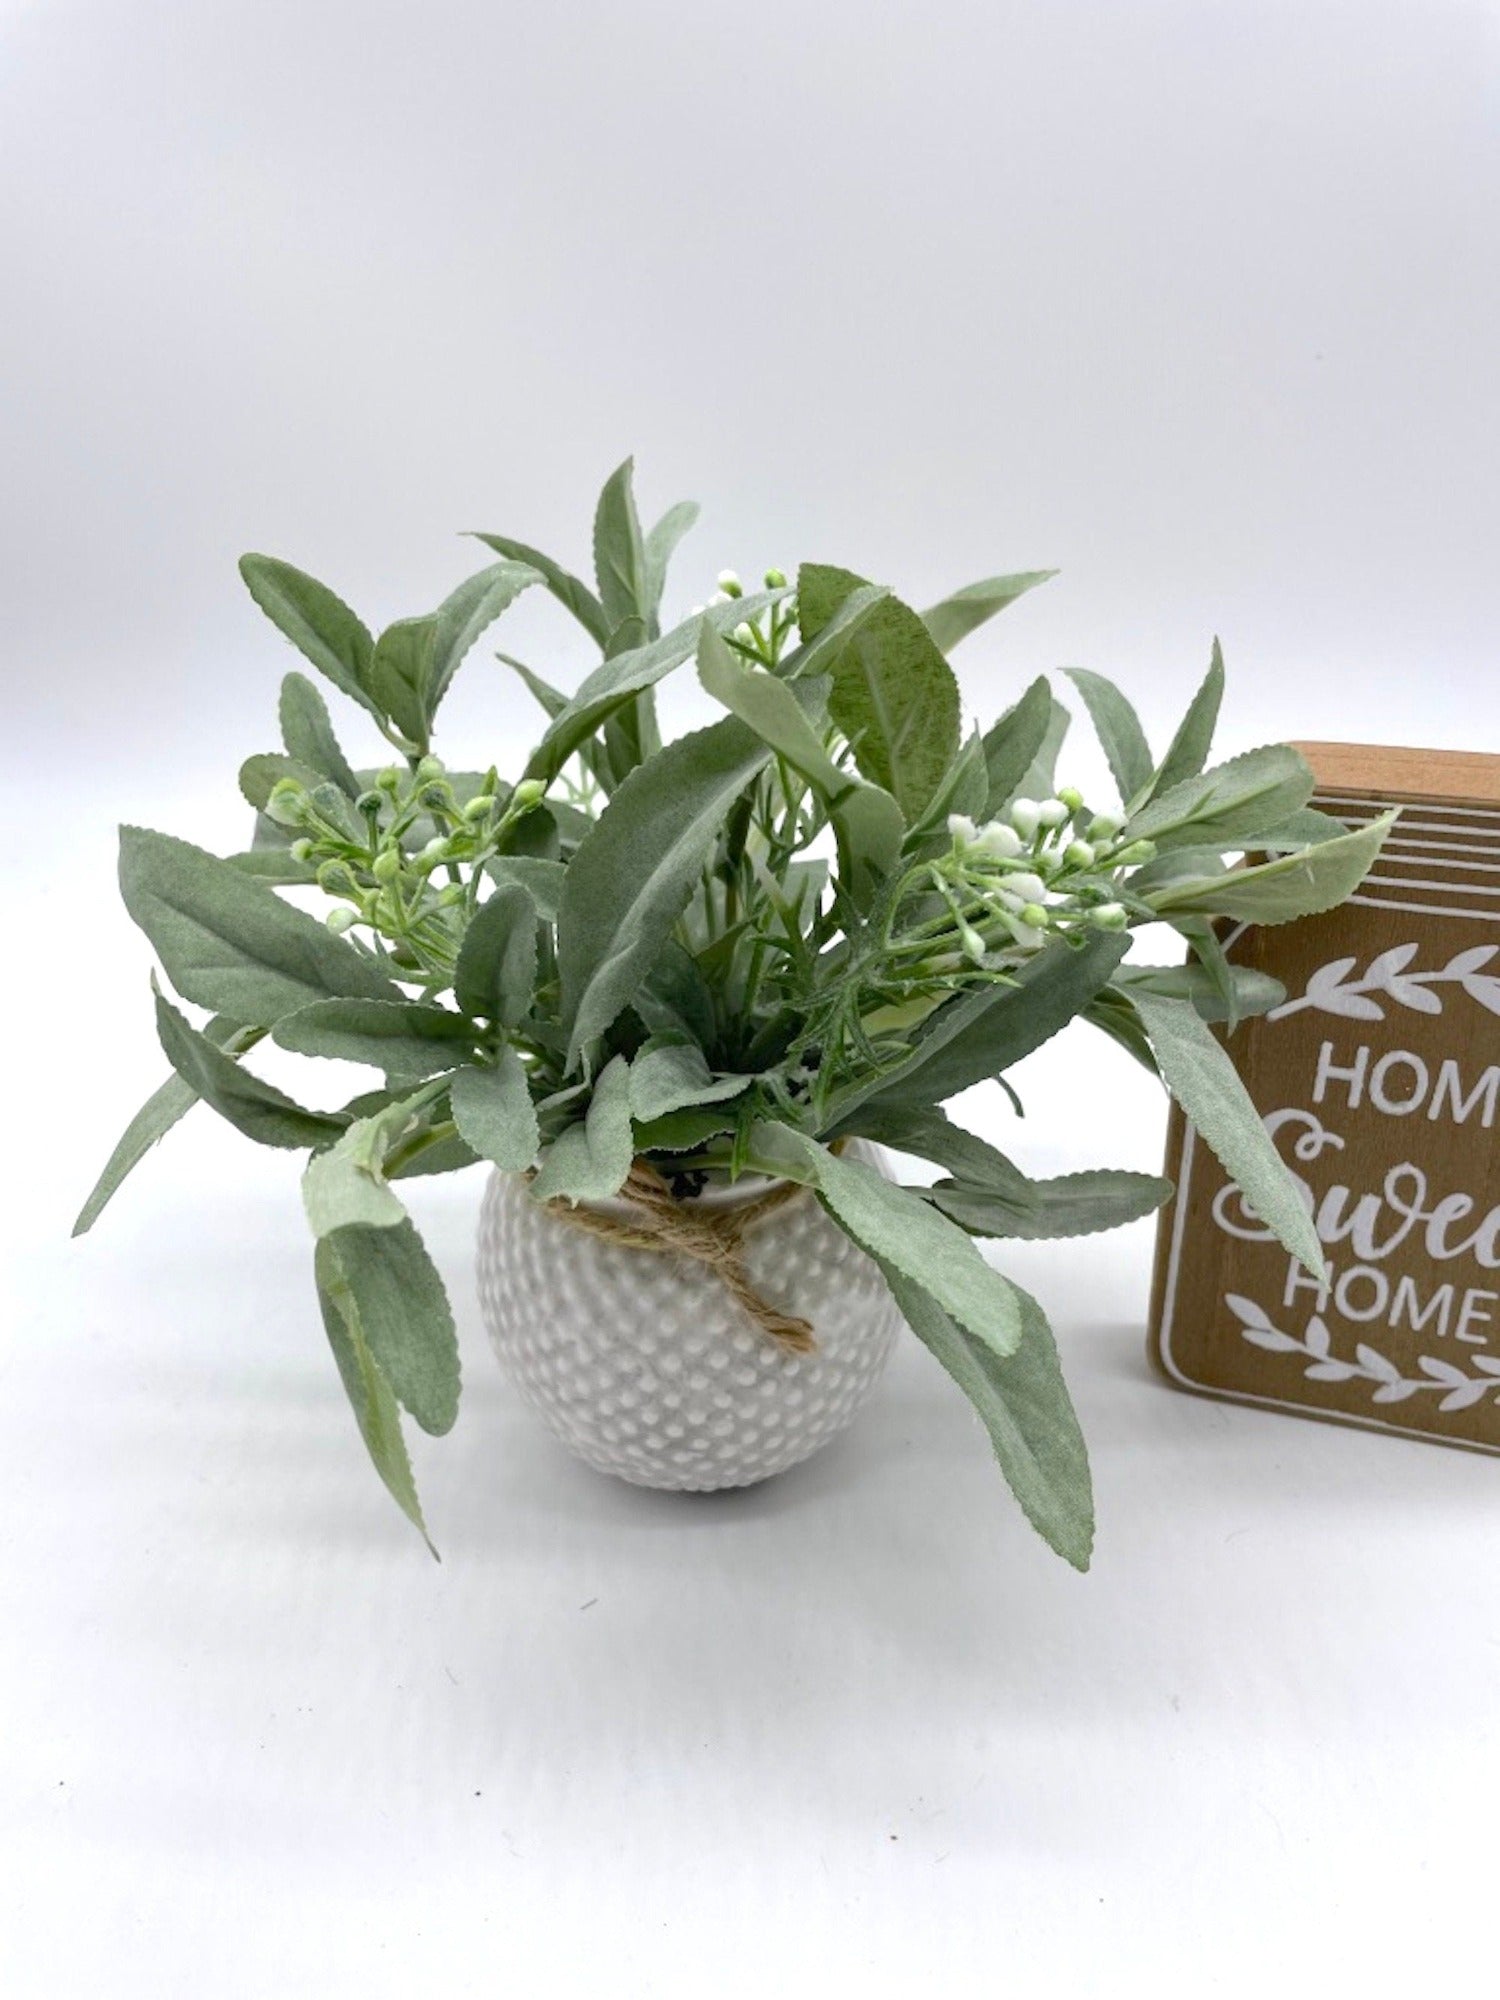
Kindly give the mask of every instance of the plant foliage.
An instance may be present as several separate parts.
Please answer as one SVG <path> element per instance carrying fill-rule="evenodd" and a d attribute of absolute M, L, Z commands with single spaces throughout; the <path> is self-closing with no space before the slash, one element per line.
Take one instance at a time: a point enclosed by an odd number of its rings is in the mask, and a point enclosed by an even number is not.
<path fill-rule="evenodd" d="M 1068 713 L 1040 678 L 988 729 L 965 737 L 948 649 L 1051 573 L 1003 575 L 962 588 L 922 615 L 847 569 L 811 563 L 749 597 L 727 573 L 715 602 L 662 631 L 667 564 L 697 511 L 685 502 L 642 531 L 628 461 L 607 481 L 593 521 L 594 585 L 514 537 L 482 535 L 495 557 L 431 612 L 372 633 L 330 589 L 285 562 L 247 555 L 241 570 L 254 601 L 301 656 L 383 738 L 384 762 L 363 771 L 346 754 L 317 683 L 295 668 L 280 688 L 281 749 L 248 758 L 240 785 L 258 813 L 252 848 L 222 859 L 163 832 L 121 831 L 121 891 L 178 999 L 212 1015 L 199 1026 L 158 992 L 157 1030 L 172 1073 L 127 1130 L 78 1219 L 86 1230 L 142 1156 L 200 1099 L 258 1143 L 307 1150 L 304 1190 L 323 1320 L 364 1441 L 392 1496 L 425 1535 L 401 1420 L 443 1433 L 459 1409 L 459 1356 L 445 1291 L 396 1190 L 405 1176 L 482 1164 L 535 1175 L 537 1199 L 603 1200 L 643 1157 L 681 1193 L 752 1170 L 801 1181 L 880 1266 L 909 1325 L 974 1404 L 1028 1519 L 1069 1562 L 1087 1566 L 1094 1524 L 1087 1460 L 1043 1310 L 982 1256 L 974 1240 L 1065 1236 L 1112 1227 L 1159 1207 L 1171 1187 L 1153 1176 L 1105 1170 L 1038 1182 L 939 1108 L 1081 1017 L 1159 1073 L 1289 1251 L 1316 1266 L 1318 1244 L 1220 1041 L 1205 1027 L 1277 1004 L 1279 987 L 1227 965 L 1212 918 L 1282 923 L 1340 901 L 1371 866 L 1386 823 L 1351 832 L 1307 809 L 1313 780 L 1295 751 L 1275 746 L 1209 766 L 1224 677 L 1219 648 L 1181 726 L 1158 761 L 1127 698 L 1098 674 L 1072 675 L 1120 790 L 1120 807 L 1098 812 L 1054 778 Z M 569 697 L 515 661 L 546 722 L 518 776 L 448 770 L 430 749 L 439 704 L 480 637 L 532 585 L 547 591 L 599 647 L 600 663 Z M 310 1110 L 257 1076 L 245 1059 L 266 1038 L 303 1056 L 368 1064 L 380 1083 L 344 1109 Z M 723 719 L 662 744 L 655 689 L 690 660 Z M 832 1147 L 861 1134 L 942 1169 L 933 1187 L 893 1185 Z M 1190 962 L 1174 968 L 1127 965 L 1131 930 L 1156 921 L 1180 931 Z M 321 916 L 287 899 L 285 889 L 318 893 Z"/>

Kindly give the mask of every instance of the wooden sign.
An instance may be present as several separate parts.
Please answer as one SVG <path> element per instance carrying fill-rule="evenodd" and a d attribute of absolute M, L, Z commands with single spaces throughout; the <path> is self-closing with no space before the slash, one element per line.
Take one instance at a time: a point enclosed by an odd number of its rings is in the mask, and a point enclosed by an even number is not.
<path fill-rule="evenodd" d="M 1175 1109 L 1166 1166 L 1178 1189 L 1160 1224 L 1153 1309 L 1152 1354 L 1169 1379 L 1186 1388 L 1285 1410 L 1500 1452 L 1500 756 L 1303 744 L 1319 785 L 1314 804 L 1353 826 L 1396 804 L 1402 813 L 1369 879 L 1346 906 L 1284 927 L 1231 929 L 1224 938 L 1231 960 L 1272 973 L 1287 989 L 1283 1005 L 1238 1027 L 1226 1044 L 1283 1159 L 1303 1183 L 1330 1269 L 1321 1285 L 1273 1240 Z"/>

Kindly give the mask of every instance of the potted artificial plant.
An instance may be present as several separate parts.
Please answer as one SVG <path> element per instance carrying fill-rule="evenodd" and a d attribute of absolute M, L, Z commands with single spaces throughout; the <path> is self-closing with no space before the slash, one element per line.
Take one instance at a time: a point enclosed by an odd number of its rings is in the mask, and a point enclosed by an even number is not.
<path fill-rule="evenodd" d="M 399 1198 L 408 1177 L 489 1164 L 480 1289 L 496 1349 L 553 1428 L 590 1461 L 645 1484 L 700 1487 L 746 1483 L 795 1462 L 849 1420 L 903 1324 L 929 1348 L 978 1410 L 1021 1506 L 1054 1548 L 1084 1568 L 1094 1527 L 1087 1462 L 1043 1309 L 980 1254 L 975 1239 L 1060 1237 L 1112 1227 L 1159 1207 L 1170 1184 L 1144 1173 L 1100 1171 L 1038 1181 L 944 1114 L 945 1099 L 1008 1068 L 1077 1018 L 1160 1075 L 1268 1225 L 1312 1269 L 1322 1260 L 1307 1214 L 1210 1028 L 1276 1003 L 1277 986 L 1226 962 L 1214 919 L 1275 923 L 1334 905 L 1359 883 L 1386 823 L 1353 832 L 1308 807 L 1312 776 L 1291 748 L 1267 747 L 1207 769 L 1224 674 L 1218 652 L 1164 756 L 1153 757 L 1129 702 L 1095 674 L 1071 676 L 1101 738 L 1121 798 L 1098 811 L 1054 776 L 1067 714 L 1039 678 L 989 727 L 965 730 L 948 652 L 1048 573 L 984 580 L 920 614 L 849 571 L 811 563 L 749 595 L 727 574 L 715 602 L 661 631 L 666 564 L 697 509 L 679 505 L 643 534 L 626 464 L 605 485 L 594 524 L 595 587 L 508 536 L 481 535 L 496 558 L 431 613 L 372 634 L 330 590 L 282 561 L 246 556 L 241 570 L 255 602 L 382 743 L 379 768 L 351 764 L 315 682 L 293 670 L 280 687 L 281 752 L 250 757 L 239 782 L 258 815 L 252 847 L 223 859 L 158 831 L 122 830 L 121 891 L 186 1012 L 158 989 L 156 1025 L 173 1074 L 131 1124 L 78 1220 L 87 1229 L 134 1163 L 200 1098 L 255 1141 L 309 1153 L 302 1179 L 323 1322 L 370 1455 L 394 1498 L 425 1535 L 400 1417 L 441 1434 L 457 1416 L 460 1362 L 445 1288 Z M 528 588 L 550 591 L 600 648 L 601 662 L 570 697 L 511 659 L 546 714 L 539 743 L 510 773 L 449 771 L 432 752 L 434 720 L 455 672 L 485 630 Z M 304 1056 L 366 1063 L 383 1080 L 341 1107 L 311 1110 L 261 1079 L 248 1059 L 265 1039 Z M 654 688 L 690 662 L 722 719 L 664 744 Z M 1128 963 L 1132 929 L 1166 922 L 1186 940 L 1188 963 L 1162 968 Z M 933 1164 L 931 1187 L 896 1182 L 880 1147 Z"/>

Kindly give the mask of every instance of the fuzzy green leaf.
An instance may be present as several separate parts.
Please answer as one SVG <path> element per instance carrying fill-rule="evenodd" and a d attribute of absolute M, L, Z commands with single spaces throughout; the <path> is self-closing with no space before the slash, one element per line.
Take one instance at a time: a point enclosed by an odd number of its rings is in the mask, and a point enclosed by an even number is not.
<path fill-rule="evenodd" d="M 1046 1542 L 1078 1571 L 1088 1570 L 1095 1531 L 1092 1487 L 1085 1443 L 1062 1376 L 1052 1329 L 1034 1298 L 1015 1287 L 1024 1326 L 1019 1348 L 1008 1360 L 999 1360 L 952 1319 L 929 1293 L 895 1268 L 886 1268 L 887 1281 L 908 1324 L 967 1396 L 984 1422 L 1002 1472 L 1029 1521 Z"/>
<path fill-rule="evenodd" d="M 600 602 L 581 580 L 535 548 L 507 536 L 483 533 L 475 537 L 500 555 L 537 572 L 551 595 L 578 620 L 602 648 L 609 638 L 610 623 Z"/>
<path fill-rule="evenodd" d="M 677 546 L 698 520 L 700 509 L 695 501 L 678 502 L 666 512 L 645 536 L 645 561 L 648 612 L 653 623 L 658 619 L 668 568 Z"/>
<path fill-rule="evenodd" d="M 1037 677 L 1014 706 L 1003 714 L 982 739 L 988 786 L 984 817 L 995 817 L 1022 791 L 1023 783 L 1047 740 L 1055 704 L 1047 678 Z"/>
<path fill-rule="evenodd" d="M 526 776 L 550 782 L 571 756 L 587 742 L 621 706 L 666 677 L 694 655 L 704 621 L 723 631 L 785 597 L 784 591 L 743 598 L 728 605 L 713 606 L 678 625 L 659 639 L 607 659 L 586 678 L 563 710 L 554 719 L 528 763 Z"/>
<path fill-rule="evenodd" d="M 320 1240 L 315 1250 L 315 1273 L 322 1320 L 346 1392 L 371 1460 L 390 1493 L 436 1555 L 426 1528 L 401 1427 L 399 1407 L 365 1340 L 355 1299 L 331 1243 Z"/>
<path fill-rule="evenodd" d="M 1317 1234 L 1295 1185 L 1228 1055 L 1189 1002 L 1160 998 L 1137 989 L 1131 996 L 1166 1084 L 1205 1143 L 1213 1151 L 1260 1218 L 1290 1253 L 1315 1275 L 1321 1276 L 1326 1268 Z"/>
<path fill-rule="evenodd" d="M 674 741 L 626 779 L 574 856 L 563 887 L 557 937 L 563 1021 L 570 1034 L 569 1067 L 573 1068 L 583 1048 L 606 1029 L 639 988 L 686 903 L 732 802 L 769 761 L 768 747 L 735 717 Z"/>
<path fill-rule="evenodd" d="M 454 1120 L 462 1137 L 475 1152 L 508 1174 L 525 1172 L 534 1163 L 541 1141 L 525 1068 L 514 1048 L 502 1044 L 495 1067 L 468 1067 L 454 1077 L 450 1093 Z"/>
<path fill-rule="evenodd" d="M 198 1101 L 198 1093 L 174 1072 L 150 1097 L 133 1118 L 111 1154 L 73 1226 L 72 1236 L 82 1235 L 91 1228 L 122 1183 L 145 1156 Z M 222 1017 L 215 1017 L 202 1032 L 216 1047 L 242 1050 L 260 1039 L 262 1030 L 244 1028 Z"/>
<path fill-rule="evenodd" d="M 443 1283 L 413 1224 L 405 1219 L 394 1227 L 377 1227 L 355 1224 L 339 1227 L 326 1240 L 353 1305 L 368 1350 L 398 1401 L 428 1434 L 444 1435 L 456 1420 L 460 1391 L 460 1364 L 454 1323 Z"/>
<path fill-rule="evenodd" d="M 828 1131 L 833 1135 L 852 1128 L 851 1115 L 862 1104 L 921 1106 L 939 1103 L 977 1082 L 998 1075 L 1065 1027 L 1107 983 L 1130 945 L 1127 936 L 1097 931 L 1080 947 L 1058 940 L 1019 968 L 1014 986 L 996 984 L 950 999 L 929 1018 L 909 1055 L 882 1076 L 870 1080 L 830 1104 Z"/>
<path fill-rule="evenodd" d="M 121 829 L 120 886 L 129 913 L 150 939 L 174 988 L 186 999 L 248 1024 L 269 1027 L 284 1015 L 323 997 L 357 997 L 398 1000 L 403 996 L 369 957 L 228 863 L 172 836 L 125 826 Z"/>
<path fill-rule="evenodd" d="M 685 1038 L 671 1041 L 651 1040 L 636 1055 L 631 1063 L 629 1093 L 631 1113 L 638 1124 L 648 1124 L 686 1106 L 723 1101 L 741 1095 L 752 1080 L 746 1075 L 713 1074 L 697 1044 Z"/>
<path fill-rule="evenodd" d="M 340 746 L 325 702 L 315 685 L 302 674 L 292 670 L 282 680 L 278 709 L 281 734 L 288 757 L 338 786 L 352 800 L 362 789 Z"/>
<path fill-rule="evenodd" d="M 870 1103 L 848 1120 L 846 1130 L 946 1168 L 949 1173 L 1024 1214 L 1034 1206 L 1031 1194 L 1033 1184 L 1008 1158 L 991 1145 L 953 1123 L 939 1108 Z"/>
<path fill-rule="evenodd" d="M 1016 795 L 1036 800 L 1049 798 L 1056 790 L 1056 767 L 1061 748 L 1071 725 L 1069 710 L 1053 698 L 1042 740 L 1032 761 L 1019 782 Z M 991 810 L 995 810 L 992 799 Z"/>
<path fill-rule="evenodd" d="M 1346 900 L 1367 876 L 1397 815 L 1394 810 L 1355 830 L 1257 865 L 1237 868 L 1207 880 L 1187 880 L 1149 893 L 1148 900 L 1161 916 L 1175 918 L 1197 913 L 1220 915 L 1260 925 L 1276 925 L 1331 909 Z"/>
<path fill-rule="evenodd" d="M 856 764 L 865 776 L 894 796 L 907 820 L 915 820 L 940 786 L 959 749 L 961 699 L 953 672 L 918 615 L 893 596 L 887 596 L 824 667 L 833 677 L 829 711 L 853 747 Z M 848 597 L 867 583 L 849 571 L 804 563 L 798 578 L 799 620 L 804 638 L 814 639 Z"/>
<path fill-rule="evenodd" d="M 966 586 L 921 614 L 922 621 L 936 645 L 946 656 L 961 641 L 1023 595 L 1058 574 L 1054 569 L 991 578 Z"/>
<path fill-rule="evenodd" d="M 379 718 L 382 710 L 369 689 L 368 679 L 373 655 L 372 636 L 353 611 L 322 583 L 287 563 L 262 555 L 249 553 L 240 559 L 240 573 L 256 604 L 305 657 L 342 692 Z"/>
<path fill-rule="evenodd" d="M 1164 998 L 1190 1000 L 1202 1019 L 1209 1021 L 1226 1020 L 1231 1011 L 1217 981 L 1199 965 L 1169 966 L 1125 965 L 1115 976 L 1114 985 L 1128 995 L 1139 989 Z M 1257 969 L 1230 965 L 1228 971 L 1234 998 L 1233 1012 L 1238 1019 L 1266 1013 L 1285 999 L 1287 991 L 1281 982 Z"/>
<path fill-rule="evenodd" d="M 516 881 L 498 887 L 473 916 L 461 945 L 454 981 L 455 996 L 466 1013 L 514 1028 L 531 1009 L 537 966 L 537 912 L 531 893 Z"/>
<path fill-rule="evenodd" d="M 1312 774 L 1302 757 L 1288 746 L 1276 745 L 1254 750 L 1158 794 L 1128 823 L 1127 838 L 1150 838 L 1160 847 L 1210 846 L 1231 847 L 1242 844 L 1239 838 L 1278 824 L 1306 805 L 1314 786 Z"/>
<path fill-rule="evenodd" d="M 790 1126 L 761 1121 L 752 1129 L 751 1144 L 754 1161 L 814 1187 L 827 1210 L 851 1238 L 889 1270 L 894 1269 L 921 1286 L 996 1356 L 1010 1356 L 1021 1340 L 1022 1324 L 1015 1288 L 986 1262 L 967 1235 L 913 1190 L 897 1186 L 861 1162 L 836 1156 Z"/>
<path fill-rule="evenodd" d="M 573 1203 L 604 1200 L 617 1193 L 628 1176 L 634 1155 L 630 1110 L 628 1065 L 618 1055 L 607 1064 L 595 1083 L 585 1121 L 568 1126 L 554 1142 L 531 1189 L 537 1201 L 563 1197 Z"/>
<path fill-rule="evenodd" d="M 1224 667 L 1218 638 L 1213 643 L 1210 667 L 1173 739 L 1153 781 L 1153 795 L 1165 792 L 1201 773 L 1209 756 L 1224 692 Z"/>
<path fill-rule="evenodd" d="M 1105 677 L 1083 669 L 1067 669 L 1068 674 L 1082 695 L 1105 755 L 1122 801 L 1127 805 L 1149 785 L 1154 761 L 1135 709 L 1119 689 Z"/>
<path fill-rule="evenodd" d="M 938 1183 L 930 1193 L 935 1205 L 972 1235 L 1027 1240 L 1050 1240 L 1110 1230 L 1152 1213 L 1172 1196 L 1172 1183 L 1157 1176 L 1128 1171 L 1098 1169 L 1041 1181 L 1026 1181 L 1026 1206 L 1021 1207 L 963 1179 Z"/>
<path fill-rule="evenodd" d="M 594 558 L 599 597 L 610 632 L 632 616 L 648 622 L 652 611 L 645 548 L 632 490 L 633 460 L 627 459 L 611 474 L 600 495 L 595 516 L 593 538 Z"/>
<path fill-rule="evenodd" d="M 423 677 L 423 711 L 428 727 L 462 662 L 482 634 L 528 587 L 543 581 L 539 571 L 526 563 L 501 561 L 469 577 L 450 594 L 431 619 L 432 630 Z"/>
<path fill-rule="evenodd" d="M 155 996 L 158 1036 L 170 1063 L 187 1086 L 244 1135 L 263 1145 L 296 1149 L 312 1147 L 338 1139 L 348 1122 L 343 1116 L 309 1111 L 247 1069 L 189 1023 L 159 992 Z"/>
<path fill-rule="evenodd" d="M 412 1082 L 459 1067 L 471 1058 L 475 1030 L 462 1016 L 434 1004 L 404 1001 L 330 999 L 316 1002 L 282 1018 L 273 1030 L 273 1039 L 282 1047 L 304 1055 L 365 1063 Z"/>
<path fill-rule="evenodd" d="M 889 874 L 899 858 L 905 828 L 901 809 L 888 791 L 868 783 L 832 762 L 796 691 L 811 685 L 806 679 L 788 680 L 746 664 L 711 626 L 704 625 L 698 652 L 699 678 L 706 691 L 744 721 L 772 749 L 812 784 L 823 800 L 853 862 L 866 865 L 876 878 Z"/>

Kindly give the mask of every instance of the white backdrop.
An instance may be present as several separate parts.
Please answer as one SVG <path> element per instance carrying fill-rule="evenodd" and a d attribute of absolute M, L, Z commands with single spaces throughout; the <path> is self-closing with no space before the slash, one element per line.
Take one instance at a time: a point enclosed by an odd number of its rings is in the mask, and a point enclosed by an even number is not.
<path fill-rule="evenodd" d="M 1224 748 L 1292 734 L 1500 749 L 1495 653 L 1500 28 L 1493 6 L 767 0 L 760 6 L 170 4 L 0 4 L 0 367 L 7 447 L 0 505 L 9 761 L 7 1336 L 0 1362 L 5 1607 L 0 1640 L 0 1987 L 18 2000 L 530 1993 L 956 1992 L 1241 1992 L 1459 1974 L 1483 1947 L 1500 1655 L 1496 1467 L 1486 1459 L 1185 1398 L 1151 1377 L 1142 1358 L 1150 1231 L 1022 1251 L 1011 1266 L 1051 1307 L 1095 1459 L 1102 1535 L 1087 1580 L 1052 1560 L 1010 1505 L 970 1413 L 913 1343 L 847 1440 L 764 1491 L 688 1502 L 628 1491 L 572 1466 L 515 1403 L 482 1347 L 469 1263 L 476 1190 L 466 1179 L 422 1191 L 420 1218 L 452 1284 L 468 1376 L 460 1429 L 418 1464 L 445 1563 L 429 1563 L 370 1475 L 315 1320 L 292 1164 L 189 1119 L 81 1246 L 65 1232 L 103 1154 L 157 1074 L 142 942 L 114 903 L 113 824 L 127 817 L 228 847 L 243 833 L 234 767 L 272 739 L 281 649 L 239 588 L 233 558 L 256 546 L 323 574 L 373 621 L 427 608 L 480 557 L 460 529 L 517 532 L 581 564 L 596 487 L 633 450 L 645 504 L 706 503 L 678 574 L 679 609 L 724 565 L 842 561 L 921 599 L 990 570 L 1059 564 L 1064 572 L 958 656 L 969 703 L 988 716 L 1036 669 L 1083 663 L 1121 678 L 1160 738 L 1222 636 L 1232 679 Z M 1163 1108 L 1146 1078 L 1079 1034 L 1026 1065 L 1029 1124 L 1005 1139 L 1037 1171 L 1158 1161 Z M 453 697 L 456 752 L 517 761 L 532 715 L 481 657 Z M 557 614 L 523 603 L 510 645 L 566 683 L 583 662 Z"/>

